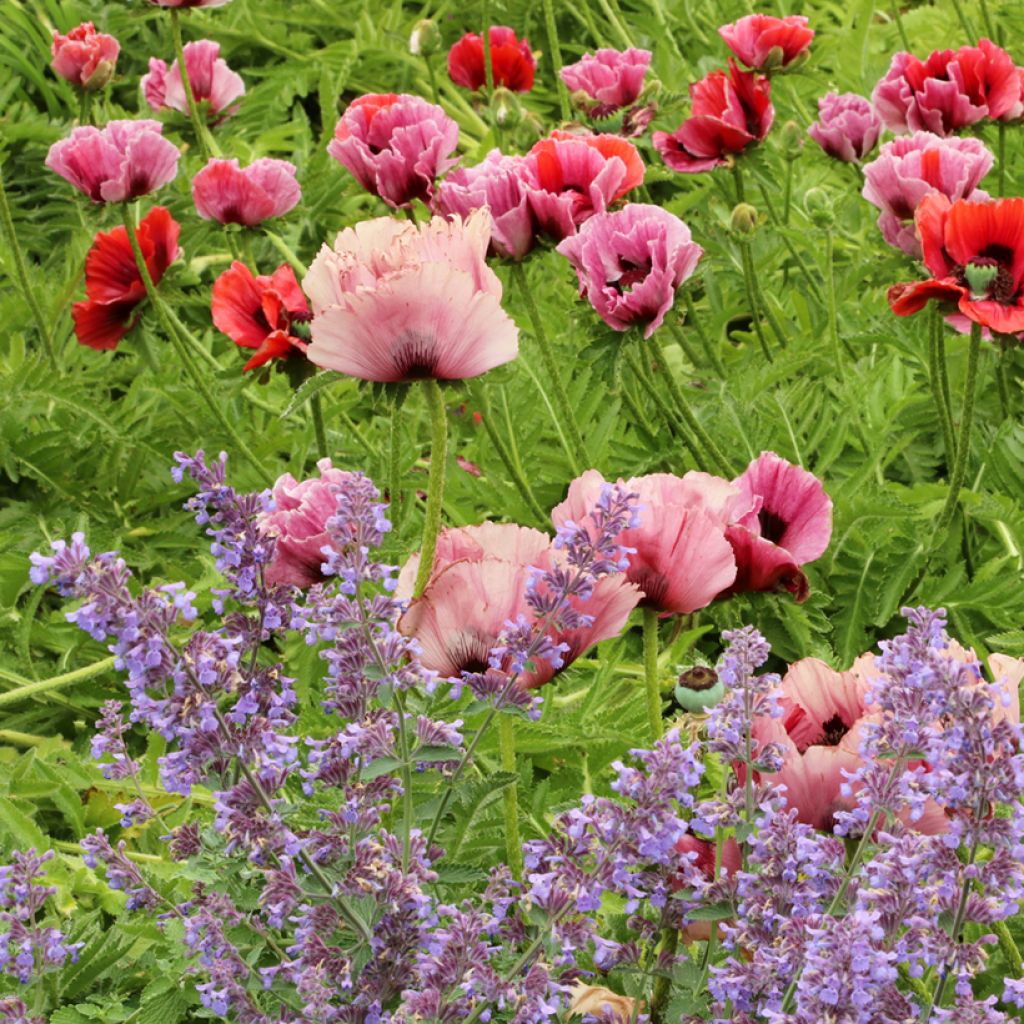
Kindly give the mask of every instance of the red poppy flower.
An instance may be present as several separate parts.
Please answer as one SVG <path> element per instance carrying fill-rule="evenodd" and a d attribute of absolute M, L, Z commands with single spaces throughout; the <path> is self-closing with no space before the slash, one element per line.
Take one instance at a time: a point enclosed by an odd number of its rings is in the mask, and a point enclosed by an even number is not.
<path fill-rule="evenodd" d="M 511 28 L 500 26 L 491 26 L 489 31 L 493 84 L 520 92 L 530 91 L 534 83 L 536 61 L 526 40 L 519 40 Z M 450 78 L 455 84 L 475 91 L 481 89 L 486 84 L 483 40 L 479 34 L 468 33 L 452 46 L 448 56 L 448 69 Z"/>
<path fill-rule="evenodd" d="M 930 280 L 893 286 L 888 296 L 893 312 L 902 316 L 919 312 L 931 299 L 956 305 L 960 313 L 996 333 L 1011 334 L 1024 331 L 1024 197 L 984 202 L 961 200 L 952 203 L 945 195 L 934 191 L 920 202 L 915 219 L 921 239 L 924 263 L 934 276 Z"/>
<path fill-rule="evenodd" d="M 98 232 L 86 260 L 86 300 L 73 304 L 72 313 L 76 335 L 80 343 L 98 350 L 113 350 L 137 321 L 136 308 L 145 298 L 145 290 L 125 228 L 119 226 L 108 232 Z M 177 258 L 180 227 L 165 207 L 153 208 L 141 222 L 135 234 L 154 285 L 158 284 L 169 266 Z"/>
<path fill-rule="evenodd" d="M 808 26 L 808 20 L 805 16 L 792 15 L 780 18 L 761 14 L 752 14 L 719 28 L 719 33 L 737 58 L 748 67 L 755 70 L 772 70 L 785 68 L 806 54 L 815 33 Z"/>
<path fill-rule="evenodd" d="M 270 276 L 254 276 L 244 264 L 236 262 L 218 278 L 213 287 L 211 308 L 214 325 L 239 346 L 257 350 L 244 367 L 244 373 L 274 360 L 306 353 L 307 343 L 292 333 L 293 323 L 309 321 L 311 312 L 290 266 L 283 264 Z"/>

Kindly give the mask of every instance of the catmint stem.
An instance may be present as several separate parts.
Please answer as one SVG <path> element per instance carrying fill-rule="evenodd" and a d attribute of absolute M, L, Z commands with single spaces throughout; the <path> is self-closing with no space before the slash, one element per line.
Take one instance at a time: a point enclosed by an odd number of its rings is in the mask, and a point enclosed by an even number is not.
<path fill-rule="evenodd" d="M 572 406 L 564 386 L 554 353 L 546 332 L 541 314 L 537 306 L 521 262 L 511 262 L 512 275 L 527 307 L 527 311 L 533 328 L 534 337 L 540 351 L 544 368 L 553 388 L 560 418 L 571 443 L 566 449 L 575 474 L 579 474 L 582 470 L 590 465 L 590 458 L 574 415 Z"/>
<path fill-rule="evenodd" d="M 945 356 L 943 336 L 943 321 L 941 313 L 937 307 L 930 311 L 931 319 L 929 337 L 929 375 L 933 398 L 937 410 L 942 434 L 947 466 L 951 469 L 955 462 L 956 450 L 949 403 L 948 388 L 948 380 L 945 374 Z"/>
<path fill-rule="evenodd" d="M 560 75 L 562 64 L 560 48 L 555 20 L 552 0 L 543 0 L 545 28 L 549 53 L 560 106 L 561 117 L 563 121 L 569 121 L 571 117 L 571 109 L 568 90 Z"/>
<path fill-rule="evenodd" d="M 162 321 L 165 331 L 173 344 L 183 365 L 191 377 L 197 389 L 233 443 L 260 474 L 264 476 L 265 468 L 242 438 L 211 391 L 205 379 L 193 359 L 189 346 L 182 337 L 169 314 L 169 310 L 156 290 L 139 244 L 128 204 L 122 204 L 122 216 L 124 225 L 146 293 Z"/>
<path fill-rule="evenodd" d="M 388 476 L 389 517 L 397 531 L 404 505 L 401 483 L 401 406 L 396 400 L 391 407 L 389 421 L 389 453 Z"/>
<path fill-rule="evenodd" d="M 305 275 L 307 268 L 280 235 L 264 226 L 262 230 L 265 237 L 293 269 L 300 279 Z"/>
<path fill-rule="evenodd" d="M 187 69 L 181 30 L 179 9 L 173 7 L 170 12 L 174 49 L 190 116 L 197 143 L 204 159 L 208 160 L 213 155 L 219 155 L 218 147 L 202 121 L 197 102 L 193 92 Z"/>
<path fill-rule="evenodd" d="M 328 457 L 329 451 L 327 442 L 320 393 L 314 393 L 310 398 L 310 409 L 318 456 L 321 459 Z"/>
<path fill-rule="evenodd" d="M 523 859 L 519 825 L 518 777 L 516 757 L 515 720 L 511 714 L 500 714 L 498 718 L 498 731 L 499 747 L 502 770 L 516 774 L 516 781 L 504 789 L 503 794 L 506 856 L 507 864 L 515 880 L 521 880 L 523 871 Z"/>
<path fill-rule="evenodd" d="M 93 664 L 43 680 L 35 681 L 25 681 L 24 684 L 0 694 L 0 706 L 12 703 L 50 691 L 72 685 L 81 681 L 96 677 L 114 666 L 115 658 L 109 657 Z"/>
<path fill-rule="evenodd" d="M 437 537 L 440 531 L 447 456 L 447 416 L 442 392 L 437 380 L 429 379 L 422 382 L 431 418 L 431 439 L 429 480 L 419 564 L 413 594 L 413 600 L 421 597 L 427 586 L 433 569 Z"/>
<path fill-rule="evenodd" d="M 658 614 L 657 609 L 645 606 L 642 610 L 642 635 L 649 730 L 652 743 L 662 738 L 664 731 L 658 660 Z"/>
<path fill-rule="evenodd" d="M 968 353 L 968 358 L 964 388 L 959 433 L 956 444 L 956 458 L 950 478 L 949 490 L 946 502 L 935 524 L 935 541 L 940 544 L 952 521 L 958 504 L 959 494 L 965 480 L 974 410 L 977 372 L 978 367 L 982 334 L 982 329 L 980 323 L 972 322 Z"/>
<path fill-rule="evenodd" d="M 0 171 L 0 219 L 9 244 L 13 259 L 15 274 L 40 336 L 47 359 L 59 375 L 61 369 L 58 364 L 51 334 L 30 283 L 23 254 L 16 233 L 2 175 Z"/>

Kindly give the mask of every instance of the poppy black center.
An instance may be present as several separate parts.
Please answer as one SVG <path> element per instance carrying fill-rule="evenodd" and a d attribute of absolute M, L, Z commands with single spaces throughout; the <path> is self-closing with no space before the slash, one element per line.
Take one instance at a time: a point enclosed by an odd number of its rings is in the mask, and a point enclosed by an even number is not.
<path fill-rule="evenodd" d="M 812 745 L 819 746 L 837 746 L 849 731 L 849 729 L 837 712 L 836 714 L 822 725 L 823 731 L 822 736 Z"/>
<path fill-rule="evenodd" d="M 785 533 L 788 525 L 780 516 L 769 510 L 763 508 L 758 511 L 758 519 L 762 536 L 773 543 L 778 543 Z"/>

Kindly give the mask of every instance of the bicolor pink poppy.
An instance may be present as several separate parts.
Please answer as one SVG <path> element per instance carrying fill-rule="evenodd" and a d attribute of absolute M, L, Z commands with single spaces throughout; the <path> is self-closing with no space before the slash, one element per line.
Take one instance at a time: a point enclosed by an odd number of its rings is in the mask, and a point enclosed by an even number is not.
<path fill-rule="evenodd" d="M 326 528 L 327 521 L 337 512 L 336 491 L 346 486 L 352 477 L 351 473 L 334 468 L 329 458 L 317 461 L 319 477 L 298 481 L 289 473 L 282 475 L 273 486 L 274 511 L 261 514 L 257 526 L 264 535 L 275 540 L 272 560 L 265 571 L 265 581 L 270 584 L 286 584 L 304 588 L 323 581 L 326 577 L 322 568 L 327 558 L 323 550 L 333 546 Z"/>
<path fill-rule="evenodd" d="M 489 666 L 489 657 L 507 623 L 521 616 L 533 622 L 536 614 L 524 599 L 533 568 L 545 570 L 562 563 L 562 556 L 546 533 L 513 524 L 488 524 L 445 530 L 439 535 L 433 571 L 422 597 L 413 602 L 398 624 L 402 632 L 419 640 L 421 664 L 447 678 L 459 678 L 463 672 L 485 672 Z M 639 591 L 618 574 L 601 578 L 587 601 L 572 600 L 574 608 L 594 618 L 588 627 L 550 634 L 553 642 L 567 644 L 563 669 L 599 641 L 618 635 L 640 597 Z M 551 680 L 557 671 L 546 661 L 540 658 L 532 671 L 524 672 L 520 680 L 524 687 L 537 687 Z M 396 594 L 400 597 L 409 597 L 419 562 L 416 555 L 402 569 Z"/>
<path fill-rule="evenodd" d="M 882 146 L 877 158 L 864 166 L 865 183 L 861 195 L 881 211 L 877 222 L 884 238 L 891 245 L 918 259 L 923 253 L 914 220 L 916 211 L 922 199 L 932 192 L 940 193 L 952 201 L 960 199 L 988 199 L 987 194 L 976 187 L 994 164 L 994 156 L 980 140 L 975 138 L 944 137 L 922 131 L 893 139 Z"/>
<path fill-rule="evenodd" d="M 725 522 L 733 502 L 743 499 L 739 489 L 710 474 L 690 472 L 681 477 L 668 474 L 652 474 L 619 483 L 627 491 L 640 495 L 641 526 L 620 533 L 616 542 L 633 549 L 625 577 L 643 591 L 642 606 L 654 608 L 664 614 L 690 613 L 708 605 L 716 596 L 732 585 L 736 577 L 736 559 L 726 535 Z M 552 521 L 557 528 L 570 521 L 581 523 L 596 503 L 606 480 L 593 468 L 571 482 L 566 499 L 552 510 Z"/>
<path fill-rule="evenodd" d="M 806 54 L 815 34 L 808 26 L 808 18 L 798 15 L 792 15 L 781 18 L 762 14 L 751 14 L 718 29 L 719 33 L 737 59 L 752 70 L 769 71 L 785 69 Z"/>
<path fill-rule="evenodd" d="M 81 126 L 73 129 L 70 135 L 52 145 L 45 162 L 47 167 L 64 178 L 95 203 L 124 202 L 151 193 L 175 178 L 180 152 L 170 141 L 162 137 L 162 126 L 154 120 L 112 120 L 101 129 L 91 126 Z"/>
<path fill-rule="evenodd" d="M 652 55 L 650 51 L 633 48 L 624 51 L 602 48 L 593 53 L 585 54 L 580 60 L 561 69 L 560 76 L 563 82 L 576 96 L 577 103 L 593 117 L 601 119 L 635 103 L 641 92 Z"/>
<path fill-rule="evenodd" d="M 302 283 L 314 310 L 308 358 L 318 365 L 362 379 L 377 381 L 406 381 L 427 377 L 442 380 L 473 378 L 518 356 L 518 329 L 501 307 L 502 284 L 485 261 L 490 238 L 488 214 L 480 209 L 466 219 L 433 217 L 429 222 L 413 224 L 382 217 L 340 231 L 333 247 L 323 246 Z"/>
<path fill-rule="evenodd" d="M 232 114 L 236 108 L 230 106 L 246 93 L 243 80 L 220 56 L 220 44 L 211 40 L 200 40 L 185 44 L 183 51 L 192 94 L 197 104 L 204 106 L 210 117 L 222 119 Z M 177 59 L 169 67 L 162 59 L 150 58 L 149 71 L 141 80 L 141 90 L 148 105 L 155 111 L 171 109 L 188 116 L 189 107 Z"/>
<path fill-rule="evenodd" d="M 948 135 L 987 118 L 996 119 L 1019 115 L 1021 108 L 1021 79 L 1013 60 L 1007 52 L 987 39 L 982 39 L 977 46 L 965 46 L 957 50 L 934 51 L 924 62 L 906 51 L 894 54 L 889 70 L 873 89 L 872 100 L 886 126 L 895 132 L 929 131 L 939 135 Z"/>
<path fill-rule="evenodd" d="M 860 161 L 874 149 L 878 142 L 883 126 L 880 116 L 868 100 L 855 93 L 838 94 L 830 92 L 818 100 L 819 120 L 808 127 L 808 133 L 826 154 L 837 160 L 853 163 Z"/>
<path fill-rule="evenodd" d="M 604 321 L 616 331 L 625 331 L 634 326 L 642 328 L 647 339 L 661 325 L 674 300 L 676 290 L 694 271 L 704 249 L 692 241 L 689 228 L 682 220 L 661 207 L 643 204 L 628 204 L 620 211 L 599 213 L 583 224 L 577 234 L 564 239 L 556 249 L 568 259 L 577 273 L 581 295 L 587 298 Z"/>
<path fill-rule="evenodd" d="M 253 227 L 270 218 L 281 216 L 294 208 L 301 198 L 301 190 L 295 178 L 296 167 L 288 161 L 262 157 L 243 169 L 236 159 L 213 159 L 193 178 L 192 193 L 197 211 L 202 218 L 225 224 L 233 223 Z"/>
<path fill-rule="evenodd" d="M 335 129 L 334 138 L 328 146 L 328 153 L 354 175 L 362 187 L 395 208 L 408 207 L 416 198 L 429 203 L 434 191 L 435 179 L 451 168 L 457 162 L 451 156 L 458 143 L 458 126 L 440 107 L 416 96 L 401 94 L 368 94 L 353 100 L 345 110 Z"/>
<path fill-rule="evenodd" d="M 56 74 L 84 90 L 91 91 L 101 89 L 113 76 L 120 48 L 117 40 L 113 36 L 97 32 L 91 22 L 84 22 L 69 31 L 66 36 L 57 32 L 53 32 L 51 67 Z"/>

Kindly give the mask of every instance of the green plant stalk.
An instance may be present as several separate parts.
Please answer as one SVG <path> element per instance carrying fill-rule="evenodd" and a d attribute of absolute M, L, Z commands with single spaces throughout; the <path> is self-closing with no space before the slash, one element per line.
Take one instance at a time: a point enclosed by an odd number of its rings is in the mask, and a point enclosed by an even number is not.
<path fill-rule="evenodd" d="M 91 123 L 91 94 L 89 90 L 85 89 L 81 89 L 80 94 L 78 120 L 80 125 L 84 126 Z"/>
<path fill-rule="evenodd" d="M 699 354 L 687 338 L 680 324 L 672 319 L 666 321 L 669 330 L 678 345 L 692 365 L 696 368 L 700 368 L 702 364 Z"/>
<path fill-rule="evenodd" d="M 686 307 L 686 325 L 691 325 L 696 332 L 704 350 L 716 373 L 720 377 L 724 377 L 725 370 L 716 346 L 708 336 L 701 323 L 693 298 L 688 289 L 684 289 L 683 294 L 684 303 Z M 682 336 L 683 330 L 679 324 L 671 323 L 672 332 Z"/>
<path fill-rule="evenodd" d="M 991 19 L 991 15 L 988 9 L 987 0 L 979 0 L 979 5 L 983 22 L 987 36 L 992 40 L 1002 44 L 1002 33 L 996 33 L 996 27 Z"/>
<path fill-rule="evenodd" d="M 973 45 L 976 41 L 978 37 L 974 32 L 973 28 L 964 11 L 959 0 L 951 0 L 958 19 L 965 34 L 969 45 Z"/>
<path fill-rule="evenodd" d="M 956 443 L 956 457 L 953 470 L 951 474 L 947 499 L 935 525 L 935 535 L 936 545 L 941 542 L 954 517 L 958 502 L 959 494 L 965 480 L 973 420 L 977 374 L 982 333 L 981 324 L 974 322 L 971 326 L 967 365 L 962 404 L 960 428 Z"/>
<path fill-rule="evenodd" d="M 396 531 L 401 520 L 404 503 L 400 477 L 401 427 L 401 407 L 397 401 L 392 404 L 389 419 L 389 453 L 388 476 L 389 516 Z"/>
<path fill-rule="evenodd" d="M 996 362 L 994 375 L 996 379 L 1001 416 L 1004 420 L 1009 414 L 1011 407 L 1011 400 L 1008 380 L 1009 370 L 1007 363 L 1007 351 L 996 348 L 995 353 Z"/>
<path fill-rule="evenodd" d="M 2 170 L 0 170 L 0 218 L 11 249 L 16 277 L 40 335 L 46 356 L 56 372 L 60 374 L 60 368 L 57 360 L 52 337 L 29 280 L 23 254 L 16 234 L 11 211 L 3 181 Z"/>
<path fill-rule="evenodd" d="M 432 100 L 435 105 L 440 105 L 437 78 L 433 63 L 430 57 L 424 56 L 423 60 L 427 70 L 429 83 L 431 88 Z"/>
<path fill-rule="evenodd" d="M 613 5 L 613 0 L 597 0 L 599 8 L 605 19 L 619 38 L 626 49 L 633 47 L 634 43 L 628 31 L 620 18 L 620 14 Z"/>
<path fill-rule="evenodd" d="M 137 238 L 128 204 L 122 204 L 122 218 L 146 292 L 182 362 L 204 400 L 236 447 L 258 471 L 262 478 L 267 470 L 241 437 L 214 396 L 201 372 L 194 362 L 189 346 L 183 339 L 169 314 L 169 310 L 155 288 Z"/>
<path fill-rule="evenodd" d="M 0 706 L 12 703 L 54 690 L 73 685 L 84 680 L 91 679 L 112 668 L 116 659 L 112 656 L 93 664 L 43 680 L 35 681 L 26 681 L 14 689 L 0 693 Z"/>
<path fill-rule="evenodd" d="M 322 409 L 321 397 L 319 393 L 313 393 L 310 398 L 310 406 L 311 416 L 318 455 L 320 459 L 327 458 L 329 454 Z"/>
<path fill-rule="evenodd" d="M 572 115 L 568 89 L 561 79 L 560 73 L 562 66 L 562 61 L 553 6 L 553 0 L 543 0 L 544 18 L 545 28 L 549 53 L 560 106 L 561 117 L 563 121 L 569 121 Z"/>
<path fill-rule="evenodd" d="M 411 754 L 406 721 L 407 715 L 403 697 L 400 691 L 395 690 L 394 697 L 397 712 L 399 741 L 399 754 L 401 761 L 402 791 L 403 840 L 402 869 L 404 873 L 408 871 L 411 853 L 411 845 L 414 826 L 414 812 L 412 790 L 412 767 L 410 759 Z"/>
<path fill-rule="evenodd" d="M 671 977 L 667 974 L 663 974 L 656 977 L 652 993 L 650 1019 L 651 1024 L 663 1024 L 664 1014 L 671 990 Z M 673 959 L 678 949 L 679 931 L 674 927 L 664 927 L 661 934 L 661 952 L 666 954 Z M 717 930 L 717 922 L 711 922 L 712 930 Z"/>
<path fill-rule="evenodd" d="M 590 464 L 590 459 L 558 368 L 553 349 L 547 335 L 541 314 L 537 306 L 521 263 L 513 261 L 511 266 L 512 275 L 525 303 L 545 371 L 551 383 L 559 410 L 558 414 L 573 449 L 569 453 L 574 473 L 578 474 Z"/>
<path fill-rule="evenodd" d="M 265 226 L 262 229 L 264 235 L 267 239 L 292 268 L 300 279 L 305 275 L 308 269 L 280 235 Z"/>
<path fill-rule="evenodd" d="M 950 408 L 948 402 L 948 395 L 943 389 L 945 370 L 945 356 L 943 338 L 943 319 L 937 307 L 931 310 L 931 319 L 929 337 L 929 375 L 933 397 L 939 418 L 947 466 L 952 467 L 955 461 L 956 450 Z M 948 379 L 945 383 L 948 389 Z"/>
<path fill-rule="evenodd" d="M 740 239 L 739 244 L 746 293 L 751 312 L 752 324 L 763 353 L 769 363 L 773 364 L 774 360 L 766 339 L 761 321 L 756 284 L 755 272 L 750 251 L 750 244 L 748 240 Z"/>
<path fill-rule="evenodd" d="M 998 939 L 999 945 L 1007 961 L 1010 975 L 1014 977 L 1020 977 L 1024 968 L 1021 953 L 1005 921 L 993 922 L 992 926 Z"/>
<path fill-rule="evenodd" d="M 484 65 L 486 90 L 489 98 L 493 93 L 494 86 L 492 56 L 490 38 L 490 8 L 489 0 L 482 0 L 481 9 L 481 14 L 483 25 L 481 38 L 483 43 Z"/>
<path fill-rule="evenodd" d="M 902 21 L 902 16 L 899 7 L 899 0 L 890 0 L 890 4 L 903 49 L 907 51 L 912 51 L 911 44 Z"/>
<path fill-rule="evenodd" d="M 997 129 L 997 196 L 1002 197 L 1006 195 L 1006 177 L 1005 144 L 1006 128 L 1005 122 L 999 121 Z"/>
<path fill-rule="evenodd" d="M 523 868 L 522 846 L 519 827 L 518 777 L 516 760 L 515 719 L 511 714 L 499 714 L 498 719 L 498 734 L 501 765 L 504 771 L 516 774 L 518 780 L 503 790 L 504 823 L 505 829 L 506 862 L 516 880 L 522 880 Z"/>
<path fill-rule="evenodd" d="M 834 236 L 831 228 L 825 228 L 825 277 L 829 332 L 837 374 L 841 379 L 844 372 L 843 358 L 838 325 L 838 314 L 834 270 Z"/>
<path fill-rule="evenodd" d="M 204 160 L 220 155 L 219 149 L 202 120 L 196 99 L 192 90 L 185 59 L 180 20 L 180 10 L 173 7 L 170 12 L 174 49 L 190 116 L 197 142 Z"/>
<path fill-rule="evenodd" d="M 658 660 L 658 614 L 657 609 L 645 606 L 642 610 L 642 627 L 645 680 L 649 726 L 651 741 L 655 742 L 663 737 L 664 729 Z"/>
<path fill-rule="evenodd" d="M 427 587 L 433 568 L 437 537 L 440 531 L 447 456 L 447 419 L 442 390 L 435 379 L 427 379 L 422 382 L 430 414 L 431 428 L 430 469 L 420 557 L 413 593 L 413 600 L 420 598 Z"/>

